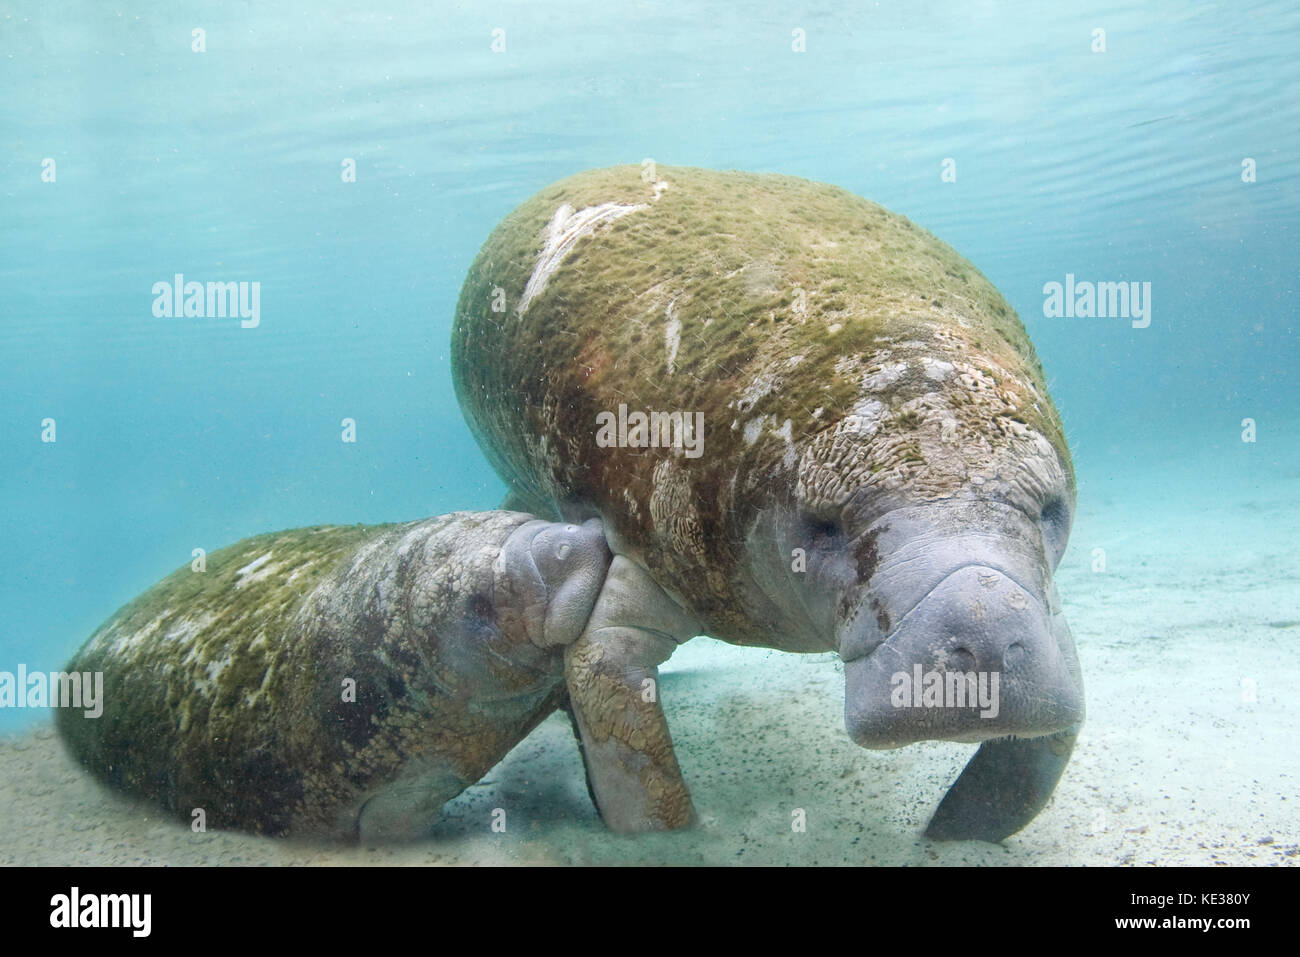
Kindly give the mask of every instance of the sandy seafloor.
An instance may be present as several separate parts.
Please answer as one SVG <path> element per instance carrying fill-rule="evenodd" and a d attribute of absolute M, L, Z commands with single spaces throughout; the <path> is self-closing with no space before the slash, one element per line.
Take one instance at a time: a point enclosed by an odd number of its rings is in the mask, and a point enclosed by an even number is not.
<path fill-rule="evenodd" d="M 842 727 L 842 671 L 834 655 L 801 656 L 731 647 L 702 637 L 684 646 L 663 669 L 663 699 L 700 824 L 682 833 L 624 837 L 605 832 L 587 796 L 580 760 L 567 721 L 555 714 L 480 783 L 449 804 L 432 840 L 402 847 L 336 847 L 215 832 L 196 833 L 143 804 L 109 793 L 72 764 L 49 725 L 0 741 L 0 863 L 114 865 L 270 864 L 391 865 L 540 863 L 597 864 L 1300 865 L 1300 586 L 1297 582 L 1300 470 L 1274 467 L 1258 482 L 1200 467 L 1170 479 L 1157 455 L 1145 469 L 1082 486 L 1074 534 L 1057 580 L 1080 650 L 1087 689 L 1088 722 L 1052 801 L 1029 827 L 1000 844 L 928 842 L 920 835 L 930 814 L 974 747 L 930 742 L 893 752 L 867 752 L 851 744 Z M 491 831 L 492 808 L 506 809 L 506 833 Z M 1106 549 L 1106 572 L 1091 571 L 1094 547 Z M 806 811 L 807 831 L 792 831 L 792 810 Z"/>

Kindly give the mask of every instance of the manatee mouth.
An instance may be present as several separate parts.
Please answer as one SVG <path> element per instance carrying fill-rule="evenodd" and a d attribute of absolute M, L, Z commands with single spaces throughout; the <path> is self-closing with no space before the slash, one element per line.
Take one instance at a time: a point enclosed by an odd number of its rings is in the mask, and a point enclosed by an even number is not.
<path fill-rule="evenodd" d="M 1083 716 L 1083 696 L 1072 640 L 1051 594 L 1041 597 L 1023 584 L 1027 575 L 1014 575 L 989 564 L 969 563 L 957 567 L 923 592 L 921 598 L 884 634 L 869 628 L 845 643 L 846 727 L 856 744 L 873 749 L 895 748 L 923 740 L 981 741 L 1048 736 L 1078 725 Z"/>

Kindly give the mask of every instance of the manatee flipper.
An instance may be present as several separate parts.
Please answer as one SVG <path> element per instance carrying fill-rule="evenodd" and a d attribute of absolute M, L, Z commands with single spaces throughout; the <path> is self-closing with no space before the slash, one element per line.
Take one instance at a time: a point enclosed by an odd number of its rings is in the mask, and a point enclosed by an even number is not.
<path fill-rule="evenodd" d="M 1031 821 L 1048 801 L 1070 757 L 1079 730 L 1077 726 L 1068 730 L 1036 738 L 1003 738 L 984 742 L 940 803 L 925 833 L 932 840 L 980 840 L 997 843 L 1018 831 Z"/>
<path fill-rule="evenodd" d="M 668 657 L 674 644 L 669 639 L 628 628 L 611 628 L 582 638 L 566 651 L 566 671 L 590 789 L 605 825 L 618 832 L 674 829 L 688 825 L 694 816 L 689 794 L 675 757 L 671 736 L 655 691 L 643 696 L 645 688 L 657 686 L 657 664 Z"/>
<path fill-rule="evenodd" d="M 679 642 L 693 636 L 696 625 L 663 592 L 643 569 L 621 556 L 615 557 L 584 634 L 565 650 L 565 676 L 590 788 L 603 821 L 613 830 L 623 832 L 676 829 L 689 825 L 695 817 L 690 797 L 675 756 L 670 732 L 660 702 L 657 666 L 668 658 Z"/>

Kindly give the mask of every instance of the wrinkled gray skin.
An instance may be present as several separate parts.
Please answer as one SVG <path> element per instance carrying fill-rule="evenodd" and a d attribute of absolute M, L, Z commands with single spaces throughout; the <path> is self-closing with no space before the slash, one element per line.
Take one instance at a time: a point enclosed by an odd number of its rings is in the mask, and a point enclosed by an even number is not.
<path fill-rule="evenodd" d="M 810 533 L 806 517 L 791 513 L 760 519 L 750 541 L 770 536 L 783 543 L 783 555 L 798 544 L 814 540 L 806 577 L 789 576 L 778 562 L 763 578 L 768 596 L 807 609 L 810 627 L 834 634 L 845 669 L 845 722 L 851 738 L 863 748 L 889 749 L 928 739 L 983 743 L 936 812 L 926 832 L 931 839 L 1000 841 L 1029 823 L 1047 801 L 1068 761 L 1084 712 L 1082 674 L 1052 576 L 1068 539 L 1072 505 L 1062 474 L 1043 469 L 1057 484 L 1038 496 L 1055 504 L 1036 513 L 1002 501 L 969 498 L 937 503 L 887 505 L 860 516 L 856 534 L 841 527 Z M 913 675 L 918 666 L 922 673 L 997 675 L 996 709 L 968 707 L 896 705 L 895 675 Z M 863 551 L 869 552 L 874 571 L 864 580 L 857 575 Z"/>
<path fill-rule="evenodd" d="M 865 521 L 861 535 L 810 533 L 796 515 L 777 517 L 777 530 L 761 525 L 754 536 L 770 535 L 790 543 L 816 541 L 806 578 L 778 573 L 767 579 L 766 593 L 807 609 L 811 625 L 833 634 L 846 671 L 846 726 L 854 741 L 865 747 L 886 749 L 931 739 L 977 742 L 1009 735 L 1034 736 L 1066 730 L 1078 722 L 1083 708 L 1080 669 L 1051 575 L 1066 533 L 1050 524 L 1063 518 L 1034 518 L 1009 505 L 978 499 L 898 506 Z M 925 671 L 1000 674 L 1000 703 L 996 716 L 981 716 L 976 709 L 896 707 L 891 699 L 893 675 L 911 674 L 917 664 Z M 861 549 L 869 544 L 874 570 L 868 579 L 857 577 Z"/>

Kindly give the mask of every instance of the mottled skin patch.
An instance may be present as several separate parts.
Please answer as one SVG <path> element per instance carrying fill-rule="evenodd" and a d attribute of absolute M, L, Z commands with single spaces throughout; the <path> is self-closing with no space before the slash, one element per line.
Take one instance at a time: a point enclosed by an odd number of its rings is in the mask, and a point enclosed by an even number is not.
<path fill-rule="evenodd" d="M 589 770 L 589 778 L 599 770 L 592 767 L 592 758 L 617 764 L 635 782 L 645 805 L 644 818 L 659 828 L 679 828 L 691 823 L 693 812 L 690 796 L 678 767 L 667 722 L 657 704 L 645 700 L 639 679 L 657 674 L 647 669 L 629 677 L 625 661 L 611 662 L 600 642 L 581 640 L 566 651 L 566 668 L 574 698 L 584 704 L 588 730 L 587 741 L 579 738 Z"/>
<path fill-rule="evenodd" d="M 1063 474 L 1073 500 L 1073 478 L 1062 427 L 1025 329 L 999 293 L 967 260 L 911 222 L 840 188 L 783 176 L 660 166 L 661 196 L 634 166 L 588 171 L 546 188 L 512 212 L 489 237 L 463 285 L 453 333 L 453 371 L 461 406 L 495 467 L 532 511 L 571 518 L 600 514 L 614 545 L 642 565 L 719 639 L 804 651 L 833 649 L 828 634 L 812 634 L 756 588 L 746 543 L 761 509 L 784 508 L 836 523 L 856 509 L 859 528 L 893 505 L 987 494 L 998 483 L 1000 496 L 1031 508 L 1044 473 Z M 631 409 L 705 413 L 705 452 L 696 460 L 661 449 L 605 449 L 595 445 L 595 416 L 624 403 Z M 518 303 L 544 243 L 548 222 L 563 203 L 578 209 L 610 202 L 646 205 L 581 239 L 523 314 L 491 311 L 495 286 Z M 666 514 L 667 504 L 689 502 L 678 520 Z"/>
<path fill-rule="evenodd" d="M 209 555 L 204 574 L 181 569 L 121 610 L 90 638 L 68 668 L 105 672 L 104 716 L 93 721 L 70 709 L 57 712 L 58 725 L 73 754 L 109 784 L 156 801 L 187 821 L 196 807 L 204 809 L 209 827 L 244 829 L 267 834 L 357 836 L 358 817 L 366 802 L 413 769 L 434 809 L 482 776 L 564 699 L 563 651 L 532 644 L 516 608 L 522 600 L 545 611 L 545 595 L 526 595 L 528 581 L 504 583 L 496 563 L 504 541 L 533 516 L 513 512 L 461 513 L 401 525 L 309 528 L 258 536 Z M 241 588 L 237 571 L 269 552 L 272 556 L 255 570 L 271 572 Z M 344 681 L 355 681 L 355 703 L 343 700 Z"/>

